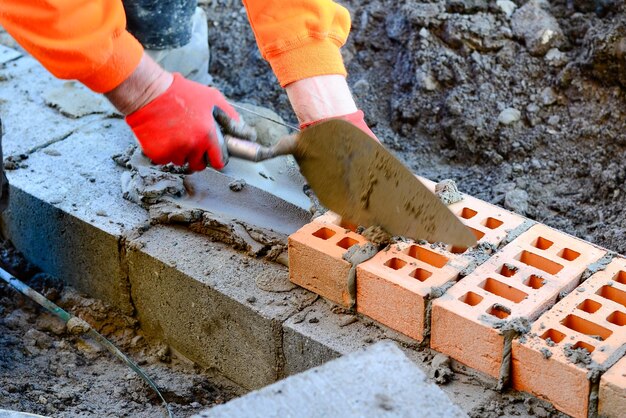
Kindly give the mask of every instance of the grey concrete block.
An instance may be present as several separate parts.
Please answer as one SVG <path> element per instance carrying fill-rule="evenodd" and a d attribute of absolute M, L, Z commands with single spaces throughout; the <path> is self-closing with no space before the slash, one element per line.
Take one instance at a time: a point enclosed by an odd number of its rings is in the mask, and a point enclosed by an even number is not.
<path fill-rule="evenodd" d="M 3 147 L 4 157 L 26 153 L 35 148 L 43 146 L 48 143 L 60 140 L 85 125 L 102 120 L 102 116 L 96 115 L 91 115 L 78 119 L 67 118 L 56 110 L 51 108 L 44 103 L 43 94 L 53 88 L 58 88 L 63 85 L 64 81 L 56 79 L 31 57 L 25 56 L 0 66 L 0 117 L 4 125 Z"/>
<path fill-rule="evenodd" d="M 204 366 L 215 367 L 230 379 L 248 389 L 258 388 L 274 382 L 283 375 L 282 336 L 282 322 L 301 307 L 311 303 L 315 297 L 301 288 L 283 292 L 283 285 L 276 288 L 282 291 L 274 292 L 260 289 L 257 285 L 259 278 L 277 274 L 282 280 L 288 280 L 287 270 L 281 266 L 248 257 L 220 243 L 213 243 L 206 237 L 181 228 L 155 226 L 130 243 L 127 254 L 132 295 L 141 325 L 148 334 L 165 340 L 177 350 Z"/>
<path fill-rule="evenodd" d="M 355 316 L 336 308 L 332 303 L 320 299 L 300 313 L 289 318 L 283 325 L 284 329 L 283 348 L 285 359 L 285 371 L 287 375 L 301 372 L 320 365 L 331 359 L 363 349 L 375 342 L 391 339 L 402 343 L 406 346 L 416 346 L 415 342 L 396 332 L 370 320 Z M 415 353 L 410 349 L 412 355 Z"/>
<path fill-rule="evenodd" d="M 467 416 L 435 385 L 427 381 L 426 376 L 403 353 L 393 342 L 382 342 L 374 345 L 364 351 L 351 354 L 314 369 L 291 377 L 260 390 L 198 414 L 195 418 L 244 417 L 380 417 L 462 417 Z"/>
<path fill-rule="evenodd" d="M 128 231 L 147 222 L 147 213 L 141 208 L 123 199 L 120 190 L 120 179 L 121 171 L 112 160 L 111 156 L 124 150 L 134 140 L 122 120 L 102 120 L 92 126 L 80 129 L 67 138 L 32 154 L 27 161 L 29 167 L 7 172 L 11 188 L 10 208 L 2 215 L 2 231 L 28 259 L 49 273 L 57 276 L 84 292 L 108 302 L 127 313 L 132 312 L 125 265 L 120 252 L 120 240 Z"/>

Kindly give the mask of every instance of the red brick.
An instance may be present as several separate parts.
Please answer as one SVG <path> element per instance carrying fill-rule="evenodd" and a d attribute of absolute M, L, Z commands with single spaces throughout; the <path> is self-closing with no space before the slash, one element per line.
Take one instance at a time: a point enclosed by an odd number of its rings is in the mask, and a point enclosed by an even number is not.
<path fill-rule="evenodd" d="M 508 245 L 469 275 L 454 285 L 440 298 L 433 302 L 432 315 L 431 347 L 467 365 L 494 377 L 499 377 L 504 350 L 504 338 L 494 325 L 503 325 L 516 318 L 524 318 L 531 322 L 555 303 L 560 293 L 572 291 L 578 284 L 581 276 L 589 264 L 601 258 L 606 252 L 587 243 L 542 225 L 535 225 Z"/>
<path fill-rule="evenodd" d="M 411 243 L 397 243 L 357 267 L 357 311 L 420 342 L 424 339 L 425 318 L 430 290 L 457 279 L 460 271 L 468 265 L 467 260 L 436 247 Z"/>
<path fill-rule="evenodd" d="M 598 412 L 600 416 L 610 418 L 618 418 L 626 416 L 626 356 L 609 369 L 601 378 L 599 392 L 599 405 Z"/>
<path fill-rule="evenodd" d="M 539 318 L 533 325 L 530 333 L 524 338 L 513 342 L 512 357 L 512 384 L 514 388 L 531 393 L 549 401 L 559 410 L 575 417 L 587 417 L 591 384 L 588 378 L 589 369 L 583 364 L 571 362 L 566 353 L 568 347 L 584 347 L 591 352 L 589 356 L 599 370 L 605 370 L 626 353 L 626 327 L 623 319 L 626 314 L 626 283 L 619 282 L 620 272 L 626 271 L 626 259 L 619 258 L 613 260 L 606 269 L 593 275 L 576 289 Z M 619 379 L 618 384 L 623 384 L 626 379 Z"/>
<path fill-rule="evenodd" d="M 288 247 L 290 280 L 294 283 L 316 293 L 333 302 L 348 308 L 353 304 L 348 285 L 348 278 L 351 264 L 341 258 L 352 245 L 366 243 L 367 239 L 343 227 L 333 223 L 333 214 L 328 214 L 323 218 L 306 225 L 289 237 Z"/>

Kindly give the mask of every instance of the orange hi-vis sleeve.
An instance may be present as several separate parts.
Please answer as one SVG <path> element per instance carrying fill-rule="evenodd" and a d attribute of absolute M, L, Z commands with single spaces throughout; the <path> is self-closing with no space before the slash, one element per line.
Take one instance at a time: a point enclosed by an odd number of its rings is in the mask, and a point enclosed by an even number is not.
<path fill-rule="evenodd" d="M 95 92 L 107 92 L 115 88 L 131 74 L 139 63 L 143 53 L 143 47 L 125 28 L 127 22 L 121 0 L 0 0 L 0 23 L 15 39 L 19 43 L 56 77 L 64 79 L 77 79 Z"/>
<path fill-rule="evenodd" d="M 343 7 L 330 0 L 243 0 L 244 4 L 262 56 L 269 62 L 282 87 L 295 81 L 319 75 L 340 74 L 345 76 L 346 72 L 339 48 L 345 44 L 350 28 L 350 16 L 348 11 Z"/>

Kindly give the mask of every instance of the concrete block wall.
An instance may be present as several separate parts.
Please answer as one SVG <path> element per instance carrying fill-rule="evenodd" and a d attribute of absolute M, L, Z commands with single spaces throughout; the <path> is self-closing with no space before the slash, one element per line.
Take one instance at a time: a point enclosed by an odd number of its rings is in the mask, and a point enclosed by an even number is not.
<path fill-rule="evenodd" d="M 604 249 L 540 224 L 531 225 L 521 217 L 468 196 L 451 206 L 452 211 L 475 232 L 479 241 L 492 244 L 497 251 L 468 274 L 468 265 L 476 260 L 467 249 L 444 248 L 426 243 L 404 242 L 391 244 L 372 258 L 357 265 L 355 311 L 422 343 L 429 342 L 431 348 L 446 354 L 458 361 L 499 380 L 500 386 L 510 383 L 514 388 L 534 394 L 553 403 L 557 409 L 576 417 L 597 416 L 597 386 L 601 382 L 600 405 L 609 417 L 615 413 L 609 406 L 625 400 L 624 376 L 613 370 L 601 381 L 600 376 L 626 352 L 626 343 L 623 339 L 626 322 L 626 293 L 620 289 L 626 284 L 626 259 L 617 255 L 607 267 L 604 261 L 613 257 Z M 552 332 L 556 338 L 562 334 L 573 340 L 567 348 L 582 348 L 588 349 L 596 371 L 597 382 L 589 378 L 587 369 L 575 364 L 576 358 L 559 353 L 546 360 L 546 344 L 557 343 L 544 338 Z M 330 214 L 321 221 L 348 233 L 337 216 Z M 587 318 L 600 302 L 604 306 L 593 319 Z M 307 260 L 308 265 L 322 264 L 322 257 Z M 581 280 L 596 269 L 601 270 L 581 285 Z M 289 260 L 298 263 L 298 253 L 292 253 Z M 598 350 L 597 338 L 607 340 Z M 548 332 L 544 328 L 548 322 L 555 324 Z M 422 180 L 433 190 L 435 183 Z M 333 281 L 344 281 L 346 276 L 338 276 Z M 546 362 L 554 366 L 545 367 Z"/>

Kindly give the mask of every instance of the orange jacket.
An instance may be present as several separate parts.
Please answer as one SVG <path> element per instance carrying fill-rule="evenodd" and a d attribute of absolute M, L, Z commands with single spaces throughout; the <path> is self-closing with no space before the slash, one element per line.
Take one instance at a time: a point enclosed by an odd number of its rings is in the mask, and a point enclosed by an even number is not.
<path fill-rule="evenodd" d="M 77 79 L 96 92 L 107 92 L 115 88 L 131 74 L 137 66 L 143 53 L 142 45 L 124 29 L 127 22 L 121 0 L 0 0 L 0 24 L 30 53 L 58 78 L 67 79 Z M 268 60 L 282 86 L 301 79 L 324 74 L 346 74 L 339 49 L 346 41 L 350 27 L 350 16 L 346 9 L 329 0 L 243 0 L 263 58 Z"/>

